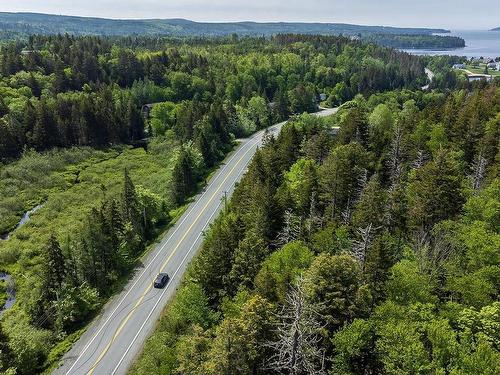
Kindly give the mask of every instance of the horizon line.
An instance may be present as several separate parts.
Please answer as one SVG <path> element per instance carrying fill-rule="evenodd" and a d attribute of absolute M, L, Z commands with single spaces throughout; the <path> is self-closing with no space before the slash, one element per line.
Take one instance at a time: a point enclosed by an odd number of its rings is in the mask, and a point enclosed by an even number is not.
<path fill-rule="evenodd" d="M 91 15 L 82 15 L 58 13 L 60 14 L 28 11 L 0 11 L 0 14 L 27 14 L 53 16 L 57 16 L 81 18 L 89 18 L 102 20 L 121 21 L 163 21 L 180 20 L 197 23 L 213 24 L 248 23 L 264 24 L 268 23 L 275 24 L 318 24 L 327 25 L 331 24 L 373 27 L 401 28 L 422 29 L 441 29 L 449 31 L 491 31 L 500 26 L 495 26 L 483 29 L 459 27 L 439 26 L 401 26 L 378 24 L 357 23 L 356 21 L 294 21 L 272 20 L 258 20 L 260 21 L 246 19 L 232 20 L 211 20 L 213 21 L 191 19 L 179 16 L 178 17 L 162 18 L 139 18 L 131 17 L 131 18 L 95 16 Z"/>

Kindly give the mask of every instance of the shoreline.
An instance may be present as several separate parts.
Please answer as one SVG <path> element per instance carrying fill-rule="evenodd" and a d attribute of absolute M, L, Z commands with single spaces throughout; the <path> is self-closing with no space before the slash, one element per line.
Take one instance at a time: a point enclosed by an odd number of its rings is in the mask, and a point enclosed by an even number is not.
<path fill-rule="evenodd" d="M 496 59 L 494 58 L 500 57 L 500 32 L 492 32 L 492 30 L 461 30 L 457 29 L 445 34 L 440 33 L 432 35 L 451 36 L 456 36 L 465 40 L 467 46 L 456 48 L 444 48 L 436 49 L 426 48 L 420 49 L 412 48 L 398 49 L 400 50 L 414 55 L 425 56 L 437 56 L 441 55 L 456 56 L 471 58 L 476 58 L 485 57 Z"/>

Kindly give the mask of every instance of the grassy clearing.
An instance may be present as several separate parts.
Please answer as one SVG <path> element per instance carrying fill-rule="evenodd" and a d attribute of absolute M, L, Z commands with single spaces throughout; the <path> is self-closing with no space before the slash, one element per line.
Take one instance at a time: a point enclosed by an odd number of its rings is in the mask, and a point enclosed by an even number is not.
<path fill-rule="evenodd" d="M 466 69 L 475 74 L 485 74 L 485 69 L 486 65 L 485 64 L 481 64 L 478 66 L 467 65 L 467 67 Z M 489 68 L 487 74 L 491 75 L 494 77 L 500 77 L 500 71 L 494 70 L 496 69 Z"/>
<path fill-rule="evenodd" d="M 175 142 L 153 140 L 147 151 L 141 148 L 119 147 L 103 150 L 84 148 L 54 151 L 42 154 L 30 152 L 14 163 L 0 167 L 1 180 L 0 185 L 0 208 L 5 215 L 0 220 L 1 228 L 10 228 L 9 220 L 16 223 L 25 211 L 42 202 L 44 206 L 30 216 L 30 220 L 23 226 L 15 230 L 8 241 L 0 241 L 0 266 L 13 275 L 17 283 L 18 301 L 5 315 L 4 324 L 9 333 L 17 321 L 35 334 L 44 336 L 47 341 L 45 363 L 38 370 L 48 373 L 53 370 L 62 356 L 81 335 L 88 326 L 82 324 L 77 330 L 66 336 L 54 337 L 46 330 L 34 328 L 28 325 L 28 318 L 24 311 L 24 304 L 30 300 L 31 286 L 25 281 L 37 276 L 36 269 L 40 252 L 52 233 L 61 238 L 78 234 L 85 225 L 89 211 L 107 197 L 121 194 L 123 187 L 123 172 L 127 169 L 136 187 L 141 186 L 166 199 L 170 219 L 169 223 L 156 229 L 155 240 L 150 242 L 138 261 L 146 255 L 186 210 L 194 198 L 189 199 L 184 205 L 177 207 L 170 201 L 170 184 L 173 162 L 178 147 Z M 117 294 L 129 279 L 128 275 L 117 280 L 113 289 Z M 204 188 L 204 182 L 200 182 L 197 192 Z M 207 171 L 208 179 L 217 170 Z"/>
<path fill-rule="evenodd" d="M 81 231 L 90 210 L 99 205 L 104 198 L 122 194 L 124 169 L 128 169 L 131 178 L 136 186 L 141 186 L 163 197 L 167 202 L 167 207 L 174 207 L 170 202 L 170 183 L 173 164 L 172 159 L 176 155 L 177 144 L 169 140 L 153 140 L 148 150 L 123 146 L 100 150 L 85 148 L 52 151 L 45 153 L 28 152 L 20 160 L 0 167 L 0 228 L 2 233 L 15 227 L 24 212 L 44 201 L 43 207 L 30 216 L 30 220 L 23 226 L 15 230 L 8 241 L 0 241 L 0 266 L 14 276 L 16 281 L 17 301 L 13 308 L 6 312 L 3 319 L 5 330 L 12 332 L 31 330 L 32 335 L 42 335 L 46 343 L 46 361 L 40 370 L 50 371 L 62 356 L 85 330 L 84 326 L 67 336 L 54 337 L 46 330 L 33 328 L 28 324 L 29 319 L 24 311 L 25 305 L 33 292 L 29 280 L 38 275 L 36 271 L 40 251 L 46 244 L 52 232 L 60 238 L 77 235 Z M 171 217 L 175 218 L 183 211 L 184 207 L 171 210 Z M 127 276 L 117 281 L 116 291 L 129 280 Z M 167 230 L 172 223 L 157 229 L 157 236 Z M 149 243 L 148 250 L 154 245 Z M 15 327 L 21 325 L 26 328 Z"/>
<path fill-rule="evenodd" d="M 71 148 L 73 149 L 54 150 L 42 154 L 32 151 L 26 152 L 20 160 L 6 165 L 0 165 L 0 233 L 8 232 L 15 228 L 23 213 L 46 199 L 51 192 L 66 190 L 71 183 L 71 167 L 75 171 L 100 162 L 107 159 L 114 158 L 120 153 L 121 149 L 97 150 L 89 148 Z"/>
<path fill-rule="evenodd" d="M 10 240 L 0 242 L 0 264 L 14 264 L 18 258 L 22 266 L 30 266 L 24 262 L 31 262 L 33 250 L 38 249 L 46 242 L 51 233 L 65 235 L 78 232 L 87 213 L 108 195 L 117 195 L 122 187 L 124 169 L 128 169 L 135 184 L 142 186 L 168 199 L 171 170 L 169 164 L 175 147 L 171 146 L 167 153 L 146 152 L 143 148 L 131 149 L 96 151 L 81 149 L 73 149 L 67 158 L 67 151 L 44 156 L 41 163 L 36 160 L 36 155 L 30 155 L 14 165 L 8 166 L 1 170 L 2 176 L 11 176 L 7 179 L 2 178 L 3 192 L 9 185 L 10 191 L 1 199 L 0 204 L 7 217 L 14 217 L 17 223 L 19 213 L 41 201 L 45 201 L 45 205 L 33 215 L 28 223 L 14 232 Z M 11 204 L 15 199 L 17 188 L 18 206 Z M 9 225 L 3 222 L 3 227 Z M 63 164 L 69 159 L 69 163 Z"/>

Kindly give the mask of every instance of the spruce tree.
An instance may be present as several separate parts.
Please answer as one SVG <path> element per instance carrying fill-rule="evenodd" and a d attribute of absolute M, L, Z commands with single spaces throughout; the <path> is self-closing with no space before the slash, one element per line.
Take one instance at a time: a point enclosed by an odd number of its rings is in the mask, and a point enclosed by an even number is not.
<path fill-rule="evenodd" d="M 22 124 L 22 133 L 26 135 L 26 146 L 31 147 L 35 145 L 33 137 L 33 131 L 34 125 L 37 120 L 37 113 L 36 109 L 31 100 L 28 100 L 24 108 L 22 121 L 21 126 Z"/>
<path fill-rule="evenodd" d="M 45 252 L 45 267 L 46 276 L 49 288 L 53 291 L 56 291 L 60 289 L 65 279 L 66 273 L 66 268 L 65 259 L 58 241 L 54 234 L 52 234 L 46 247 Z"/>
<path fill-rule="evenodd" d="M 186 150 L 182 148 L 179 155 L 173 170 L 172 177 L 172 193 L 175 201 L 180 204 L 187 198 L 191 192 L 195 183 L 193 173 L 193 169 L 189 159 L 189 156 Z"/>
<path fill-rule="evenodd" d="M 133 141 L 142 139 L 144 136 L 144 124 L 143 119 L 138 109 L 131 98 L 130 98 L 127 103 L 126 116 L 129 133 L 129 139 Z"/>
<path fill-rule="evenodd" d="M 143 215 L 140 203 L 138 199 L 134 185 L 127 170 L 124 171 L 123 201 L 123 217 L 125 224 L 130 223 L 133 234 L 139 238 L 138 248 L 133 251 L 138 251 L 143 246 L 144 232 Z"/>

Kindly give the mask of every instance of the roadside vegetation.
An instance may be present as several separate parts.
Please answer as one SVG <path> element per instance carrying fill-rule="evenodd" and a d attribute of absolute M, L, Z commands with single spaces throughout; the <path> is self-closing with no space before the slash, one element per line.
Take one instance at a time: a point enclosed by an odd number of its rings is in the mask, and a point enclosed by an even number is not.
<path fill-rule="evenodd" d="M 15 281 L 16 303 L 1 316 L 0 327 L 1 345 L 0 370 L 26 374 L 39 373 L 51 368 L 111 295 L 133 271 L 135 262 L 171 222 L 174 214 L 197 190 L 197 185 L 233 147 L 235 138 L 245 136 L 291 115 L 316 110 L 319 94 L 325 93 L 328 105 L 337 105 L 355 97 L 398 88 L 416 88 L 425 82 L 424 65 L 418 57 L 340 37 L 281 35 L 270 38 L 175 39 L 139 37 L 110 38 L 58 36 L 31 36 L 27 42 L 18 41 L 1 45 L 0 57 L 0 235 L 10 234 L 9 240 L 0 241 L 0 268 L 10 273 Z M 24 213 L 41 205 L 22 227 L 15 229 Z M 153 104 L 148 117 L 142 111 L 144 104 Z"/>
<path fill-rule="evenodd" d="M 175 298 L 171 301 L 130 374 L 347 374 L 495 374 L 500 366 L 498 319 L 500 312 L 500 179 L 499 174 L 500 88 L 493 84 L 473 89 L 439 93 L 396 91 L 356 98 L 344 104 L 334 118 L 320 119 L 305 115 L 288 123 L 276 139 L 269 137 L 254 158 L 228 206 L 207 232 L 201 251 L 193 261 Z"/>

